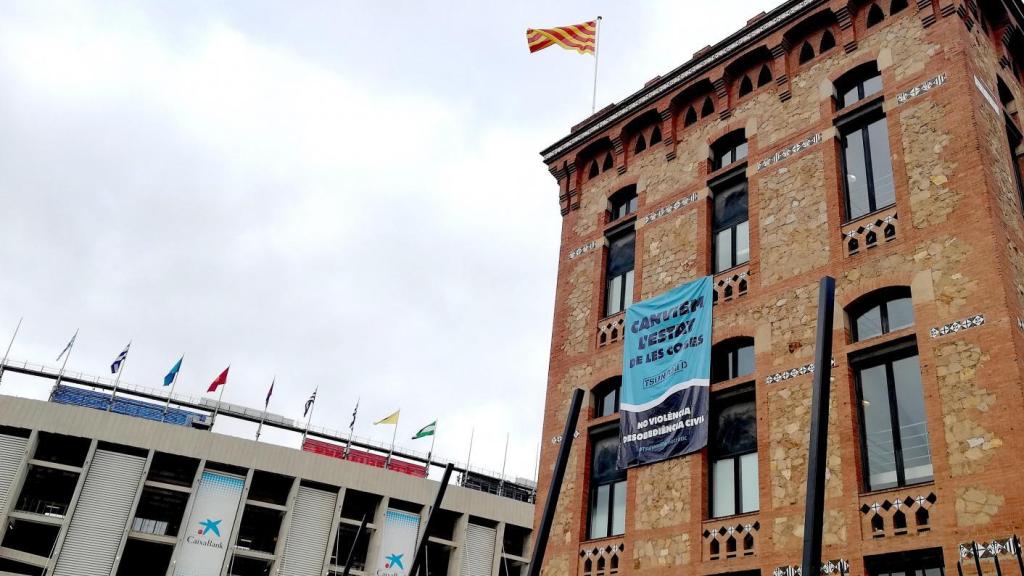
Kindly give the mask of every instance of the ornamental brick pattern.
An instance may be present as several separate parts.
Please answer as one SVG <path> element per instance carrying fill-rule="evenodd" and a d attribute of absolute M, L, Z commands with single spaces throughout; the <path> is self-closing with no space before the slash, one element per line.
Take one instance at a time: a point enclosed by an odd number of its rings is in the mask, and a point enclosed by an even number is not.
<path fill-rule="evenodd" d="M 1019 481 L 1020 410 L 1024 405 L 1024 220 L 1001 102 L 1009 94 L 1017 102 L 1004 111 L 1014 117 L 1024 98 L 1018 70 L 1024 69 L 1024 26 L 1002 2 L 919 1 L 892 15 L 889 1 L 877 1 L 887 18 L 869 28 L 866 12 L 875 1 L 791 0 L 628 98 L 587 119 L 543 153 L 556 182 L 563 222 L 537 502 L 544 502 L 571 389 L 590 389 L 622 372 L 621 337 L 600 339 L 602 329 L 619 320 L 603 318 L 606 245 L 609 197 L 626 186 L 637 186 L 634 295 L 645 299 L 712 271 L 710 144 L 732 131 L 744 129 L 749 149 L 746 171 L 749 192 L 750 262 L 715 277 L 723 291 L 714 307 L 714 343 L 738 336 L 755 339 L 755 371 L 747 380 L 714 384 L 712 391 L 753 383 L 757 412 L 759 510 L 730 518 L 711 518 L 707 451 L 627 471 L 625 534 L 588 542 L 589 431 L 615 422 L 615 416 L 596 418 L 589 395 L 579 424 L 542 573 L 552 576 L 598 574 L 595 551 L 615 551 L 618 574 L 704 576 L 758 569 L 765 575 L 799 564 L 802 541 L 812 373 L 805 368 L 813 359 L 818 279 L 827 273 L 837 279 L 832 400 L 828 436 L 824 558 L 849 561 L 849 574 L 865 574 L 865 556 L 941 547 L 948 573 L 954 573 L 961 542 L 999 542 L 1024 527 L 1024 492 Z M 873 350 L 877 343 L 854 341 L 845 308 L 887 286 L 910 289 L 915 323 L 886 338 L 913 340 L 917 350 L 934 481 L 872 492 L 867 490 L 854 356 Z M 850 110 L 836 110 L 834 82 L 846 72 L 872 61 L 879 68 L 896 203 L 855 220 L 845 221 L 841 121 Z M 826 27 L 835 34 L 837 46 L 800 64 L 797 55 L 804 38 L 819 38 Z M 740 98 L 737 83 L 764 63 L 774 79 Z M 649 134 L 656 123 L 664 140 L 634 155 L 635 134 Z M 615 165 L 588 179 L 590 163 L 612 151 Z M 733 533 L 744 535 L 732 551 L 727 545 Z M 708 98 L 715 111 L 700 114 Z M 692 105 L 699 117 L 684 117 Z"/>

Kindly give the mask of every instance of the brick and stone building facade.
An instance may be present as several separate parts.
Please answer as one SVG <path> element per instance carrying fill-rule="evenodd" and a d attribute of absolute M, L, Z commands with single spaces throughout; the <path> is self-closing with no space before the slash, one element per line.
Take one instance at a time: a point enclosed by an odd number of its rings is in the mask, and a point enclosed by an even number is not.
<path fill-rule="evenodd" d="M 577 386 L 588 391 L 561 492 L 543 572 L 552 576 L 783 574 L 800 562 L 802 542 L 817 282 L 825 274 L 837 278 L 832 405 L 829 432 L 824 560 L 840 560 L 850 574 L 886 574 L 910 568 L 955 574 L 963 543 L 992 544 L 1024 530 L 1024 458 L 1016 450 L 1024 440 L 1024 230 L 1019 161 L 1022 141 L 1016 103 L 1024 97 L 1024 10 L 1018 0 L 790 0 L 622 101 L 593 115 L 542 154 L 557 183 L 563 224 L 539 485 L 544 503 L 571 392 Z M 711 445 L 701 452 L 624 472 L 602 466 L 599 451 L 618 422 L 616 385 L 622 371 L 623 306 L 709 274 L 715 286 Z M 998 555 L 1003 570 L 1018 570 L 1013 553 Z M 981 569 L 994 574 L 995 559 L 982 549 Z M 976 574 L 975 559 L 964 557 L 965 573 Z"/>

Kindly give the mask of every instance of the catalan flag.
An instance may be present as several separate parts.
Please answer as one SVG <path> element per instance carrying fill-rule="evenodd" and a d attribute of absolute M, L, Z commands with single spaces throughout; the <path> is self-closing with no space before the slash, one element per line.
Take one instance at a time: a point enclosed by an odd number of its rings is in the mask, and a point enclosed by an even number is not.
<path fill-rule="evenodd" d="M 574 50 L 581 54 L 595 54 L 597 39 L 597 21 L 590 21 L 579 24 L 547 29 L 527 29 L 527 36 L 528 44 L 531 53 L 544 49 L 553 45 L 557 45 L 569 50 Z"/>

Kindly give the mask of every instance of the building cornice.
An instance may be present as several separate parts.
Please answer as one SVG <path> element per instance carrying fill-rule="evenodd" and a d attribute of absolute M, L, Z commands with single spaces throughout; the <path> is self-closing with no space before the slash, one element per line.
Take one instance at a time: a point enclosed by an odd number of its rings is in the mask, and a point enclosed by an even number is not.
<path fill-rule="evenodd" d="M 576 132 L 569 134 L 541 152 L 544 162 L 549 163 L 568 151 L 583 144 L 610 126 L 624 119 L 653 101 L 678 88 L 689 79 L 768 34 L 795 16 L 816 5 L 825 4 L 827 0 L 791 0 L 707 50 L 705 54 L 693 59 L 672 71 L 658 81 L 633 94 L 604 114 L 595 116 L 585 121 Z"/>

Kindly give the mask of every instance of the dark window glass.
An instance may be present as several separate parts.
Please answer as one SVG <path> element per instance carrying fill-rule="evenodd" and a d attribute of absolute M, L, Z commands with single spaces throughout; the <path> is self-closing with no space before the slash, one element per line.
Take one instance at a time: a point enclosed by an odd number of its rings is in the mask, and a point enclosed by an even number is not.
<path fill-rule="evenodd" d="M 909 290 L 903 289 L 891 289 L 866 297 L 864 301 L 853 306 L 850 310 L 850 317 L 852 322 L 854 342 L 872 338 L 913 325 L 914 321 L 913 307 Z"/>
<path fill-rule="evenodd" d="M 747 181 L 743 179 L 729 184 L 718 190 L 713 190 L 714 197 L 713 206 L 713 239 L 715 259 L 715 273 L 720 272 L 749 261 L 749 231 Z"/>
<path fill-rule="evenodd" d="M 754 344 L 752 339 L 744 338 L 739 338 L 723 342 L 715 346 L 712 351 L 711 379 L 712 383 L 722 382 L 736 378 L 753 374 L 754 370 Z"/>
<path fill-rule="evenodd" d="M 838 96 L 838 108 L 844 108 L 880 92 L 882 88 L 882 79 L 877 67 L 873 62 L 856 68 L 835 83 Z"/>
<path fill-rule="evenodd" d="M 711 460 L 709 485 L 712 517 L 719 517 L 755 511 L 759 509 L 756 410 L 754 392 L 750 387 L 739 391 L 731 390 L 716 397 L 713 404 Z"/>
<path fill-rule="evenodd" d="M 768 65 L 762 65 L 758 78 L 758 87 L 762 87 L 769 84 L 772 80 L 772 76 L 771 71 Z"/>
<path fill-rule="evenodd" d="M 591 164 L 588 174 L 588 178 L 593 178 L 599 175 L 599 169 L 597 161 L 595 159 Z"/>
<path fill-rule="evenodd" d="M 843 163 L 846 197 L 847 219 L 852 220 L 891 205 L 896 202 L 886 120 L 885 116 L 873 116 L 843 127 L 842 141 L 843 151 Z"/>
<path fill-rule="evenodd" d="M 1022 207 L 1024 210 L 1024 179 L 1022 176 L 1020 165 L 1020 159 L 1017 152 L 1024 140 L 1020 131 L 1010 116 L 1004 113 L 1007 138 L 1010 152 L 1012 169 L 1015 184 Z"/>
<path fill-rule="evenodd" d="M 608 432 L 591 437 L 591 457 L 589 527 L 589 538 L 595 539 L 624 534 L 625 529 L 626 479 L 626 471 L 618 469 L 617 462 L 619 441 L 617 428 Z"/>
<path fill-rule="evenodd" d="M 646 140 L 643 134 L 639 134 L 635 142 L 634 154 L 635 153 L 637 154 L 647 149 L 647 145 Z"/>
<path fill-rule="evenodd" d="M 611 221 L 627 216 L 636 212 L 638 204 L 638 199 L 635 186 L 628 186 L 612 195 L 609 199 L 611 214 Z"/>
<path fill-rule="evenodd" d="M 632 229 L 615 237 L 609 239 L 609 246 L 606 275 L 605 315 L 609 316 L 621 312 L 632 303 L 633 291 L 635 240 L 635 233 Z"/>
<path fill-rule="evenodd" d="M 737 132 L 724 137 L 712 146 L 712 161 L 713 169 L 717 170 L 746 158 L 748 150 L 748 146 L 745 138 L 741 132 Z"/>
<path fill-rule="evenodd" d="M 696 123 L 698 119 L 696 111 L 692 105 L 687 111 L 684 118 L 684 127 L 690 126 Z"/>
<path fill-rule="evenodd" d="M 608 152 L 605 157 L 602 168 L 602 172 L 608 170 L 612 168 L 614 164 L 612 153 Z"/>
<path fill-rule="evenodd" d="M 933 473 L 918 356 L 915 349 L 904 347 L 890 353 L 874 354 L 869 362 L 858 363 L 855 367 L 861 403 L 862 448 L 864 454 L 866 487 L 870 492 L 932 480 Z"/>
<path fill-rule="evenodd" d="M 830 50 L 836 46 L 836 42 L 834 36 L 831 31 L 826 30 L 823 34 L 820 42 L 819 49 L 819 53 L 824 53 Z"/>
<path fill-rule="evenodd" d="M 701 114 L 701 118 L 706 117 L 714 112 L 714 104 L 711 97 L 706 97 L 702 107 Z"/>
<path fill-rule="evenodd" d="M 739 96 L 743 96 L 753 91 L 753 84 L 749 76 L 744 76 L 741 82 L 739 90 Z"/>
<path fill-rule="evenodd" d="M 868 12 L 867 21 L 867 26 L 871 27 L 883 21 L 885 17 L 884 13 L 880 7 L 876 4 L 873 4 L 870 8 Z"/>
<path fill-rule="evenodd" d="M 619 412 L 621 380 L 619 378 L 615 378 L 600 385 L 594 389 L 594 414 L 595 418 L 610 416 Z"/>
<path fill-rule="evenodd" d="M 810 43 L 805 41 L 801 48 L 799 55 L 799 63 L 804 63 L 809 61 L 814 58 L 815 54 L 813 48 Z"/>
<path fill-rule="evenodd" d="M 662 142 L 662 134 L 659 126 L 655 126 L 652 132 L 650 140 L 651 145 Z"/>
<path fill-rule="evenodd" d="M 889 12 L 891 16 L 892 15 L 897 13 L 908 7 L 908 4 L 906 0 L 893 0 L 890 4 L 890 8 Z"/>
<path fill-rule="evenodd" d="M 876 556 L 865 557 L 865 566 L 870 576 L 944 576 L 944 564 L 941 548 L 919 550 Z"/>

